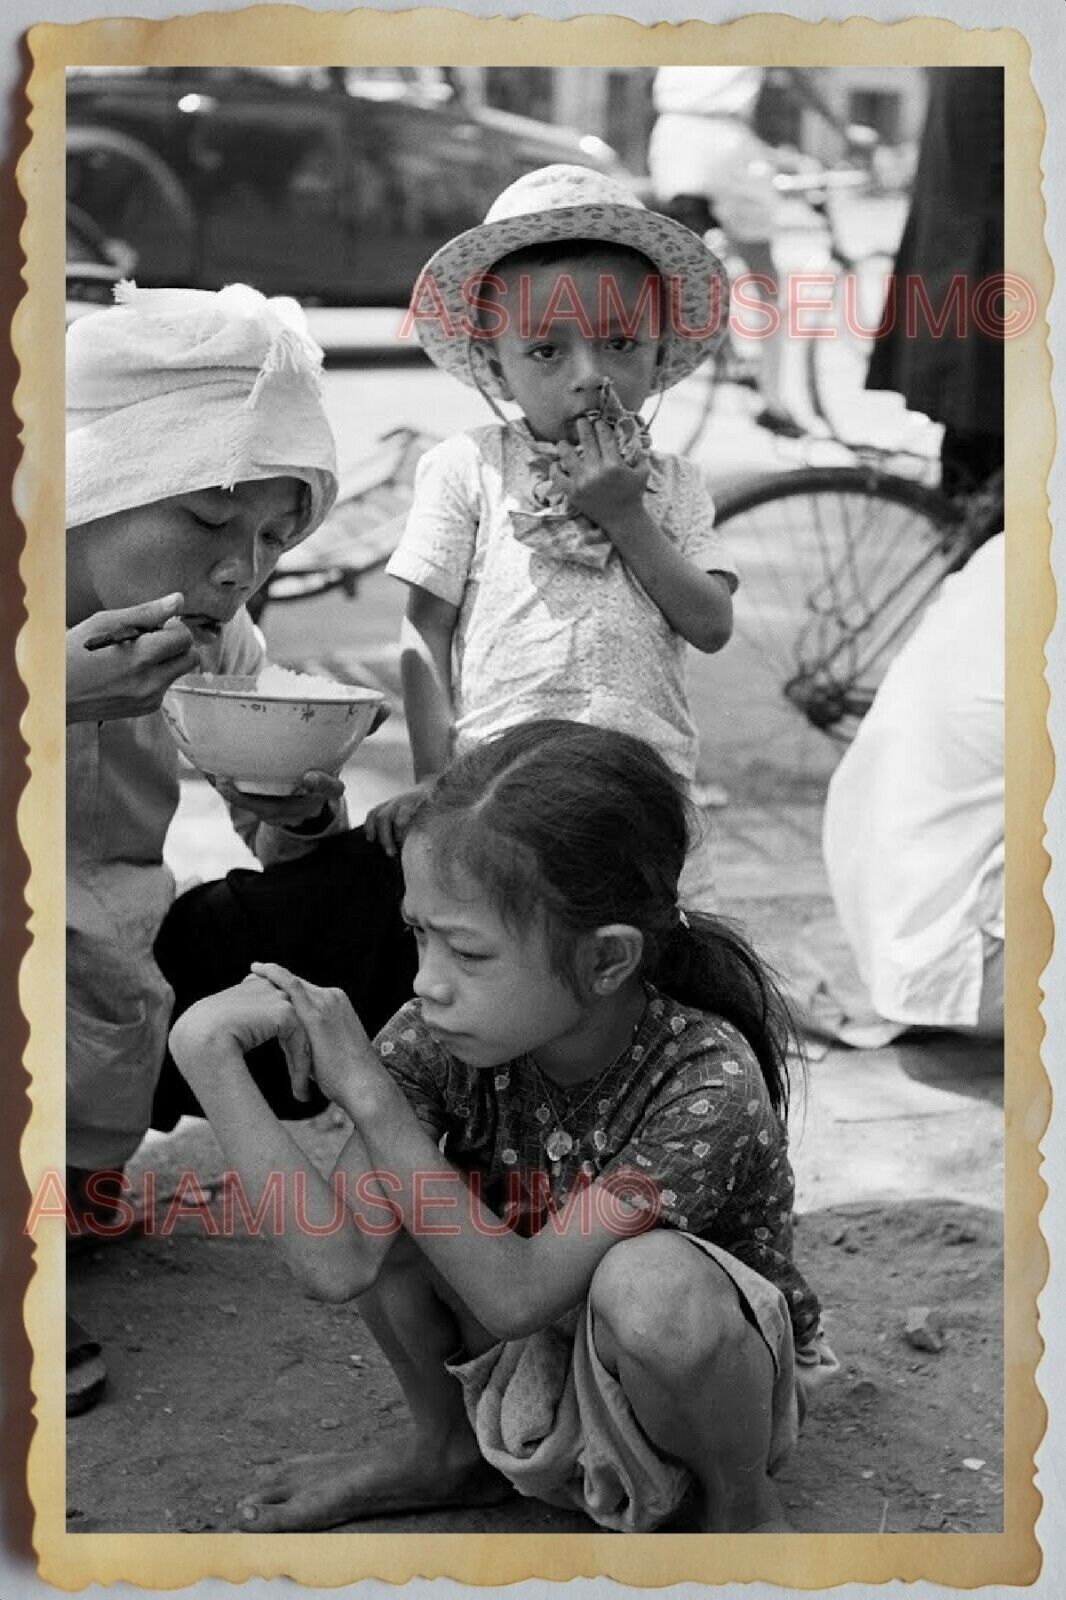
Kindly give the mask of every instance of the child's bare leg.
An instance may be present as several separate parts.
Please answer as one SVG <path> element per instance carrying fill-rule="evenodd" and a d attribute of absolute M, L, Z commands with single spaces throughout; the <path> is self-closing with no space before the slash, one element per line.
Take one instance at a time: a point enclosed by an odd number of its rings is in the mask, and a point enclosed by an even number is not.
<path fill-rule="evenodd" d="M 400 1443 L 391 1435 L 382 1450 L 359 1439 L 357 1417 L 351 1453 L 322 1458 L 300 1458 L 261 1489 L 242 1498 L 239 1508 L 242 1524 L 250 1531 L 310 1531 L 364 1518 L 441 1506 L 489 1504 L 509 1496 L 511 1486 L 483 1461 L 467 1419 L 459 1383 L 446 1372 L 444 1364 L 462 1344 L 471 1354 L 493 1342 L 475 1322 L 442 1299 L 423 1256 L 405 1235 L 392 1248 L 376 1285 L 356 1302 L 360 1313 L 392 1366 L 411 1413 L 410 1429 Z"/>
<path fill-rule="evenodd" d="M 790 334 L 788 296 L 775 287 L 773 291 L 766 290 L 762 296 L 765 309 L 776 314 L 777 324 L 773 331 L 761 338 L 759 356 L 760 366 L 759 385 L 766 413 L 787 427 L 778 431 L 792 431 L 786 425 L 792 421 L 797 433 L 802 431 L 798 423 L 794 423 L 790 392 L 792 386 L 793 344 Z M 777 285 L 778 276 L 770 240 L 746 241 L 743 247 L 751 274 Z"/>
<path fill-rule="evenodd" d="M 744 1315 L 733 1284 L 717 1264 L 682 1237 L 658 1230 L 615 1246 L 601 1262 L 590 1288 L 595 1346 L 602 1362 L 617 1378 L 643 1431 L 664 1454 L 690 1467 L 700 1487 L 699 1526 L 702 1531 L 788 1531 L 780 1499 L 766 1472 L 771 1436 L 772 1357 L 761 1336 Z"/>

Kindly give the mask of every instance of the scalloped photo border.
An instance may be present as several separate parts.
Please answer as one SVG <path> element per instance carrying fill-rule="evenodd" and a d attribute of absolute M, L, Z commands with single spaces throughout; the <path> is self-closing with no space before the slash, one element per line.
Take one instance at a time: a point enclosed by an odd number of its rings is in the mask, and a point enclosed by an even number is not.
<path fill-rule="evenodd" d="M 447 10 L 321 13 L 290 6 L 264 6 L 233 13 L 36 26 L 30 32 L 30 142 L 19 164 L 27 290 L 13 321 L 13 346 L 22 371 L 14 402 L 24 433 L 14 501 L 26 533 L 19 566 L 28 618 L 15 644 L 16 667 L 29 695 L 21 730 L 29 748 L 29 776 L 16 819 L 30 868 L 31 945 L 19 972 L 33 1107 L 20 1149 L 29 1191 L 63 1161 L 64 886 L 63 589 L 63 536 L 64 73 L 72 65 L 400 64 L 633 65 L 705 62 L 771 65 L 1001 65 L 1006 84 L 1006 262 L 1035 288 L 1040 313 L 1026 334 L 1006 344 L 1007 488 L 1007 1027 L 1006 1050 L 1005 1524 L 1002 1534 L 694 1535 L 443 1535 L 67 1534 L 65 1527 L 64 1285 L 65 1235 L 61 1221 L 39 1228 L 24 1318 L 33 1350 L 34 1431 L 28 1469 L 41 1576 L 64 1590 L 120 1580 L 170 1589 L 211 1576 L 233 1581 L 285 1575 L 305 1585 L 338 1586 L 364 1578 L 449 1577 L 475 1586 L 602 1575 L 635 1586 L 762 1580 L 799 1588 L 924 1579 L 956 1588 L 1033 1583 L 1042 1565 L 1035 1527 L 1041 1504 L 1033 1461 L 1047 1421 L 1036 1373 L 1042 1350 L 1036 1303 L 1049 1267 L 1039 1216 L 1046 1196 L 1038 1148 L 1050 1115 L 1050 1085 L 1042 1065 L 1041 976 L 1051 957 L 1054 926 L 1042 892 L 1047 870 L 1043 817 L 1053 778 L 1043 651 L 1055 612 L 1046 485 L 1055 443 L 1046 316 L 1054 276 L 1045 246 L 1041 170 L 1045 117 L 1030 78 L 1028 41 L 1018 31 L 969 29 L 944 20 L 805 22 L 786 15 L 752 16 L 723 26 L 697 22 L 649 25 L 621 17 L 482 19 Z"/>

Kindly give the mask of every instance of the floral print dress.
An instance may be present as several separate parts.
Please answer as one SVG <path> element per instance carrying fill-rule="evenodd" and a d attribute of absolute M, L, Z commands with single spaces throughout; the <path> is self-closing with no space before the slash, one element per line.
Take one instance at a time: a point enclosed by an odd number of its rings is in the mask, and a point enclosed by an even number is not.
<path fill-rule="evenodd" d="M 648 1002 L 629 1049 L 596 1080 L 566 1089 L 546 1081 L 528 1055 L 491 1070 L 462 1064 L 431 1037 L 422 1022 L 419 1000 L 409 1001 L 383 1029 L 376 1042 L 381 1058 L 450 1164 L 465 1174 L 489 1209 L 523 1233 L 534 1233 L 552 1209 L 564 1214 L 578 1206 L 591 1181 L 605 1180 L 635 1203 L 656 1206 L 658 1225 L 685 1231 L 720 1246 L 780 1289 L 787 1303 L 797 1346 L 809 1342 L 819 1329 L 820 1303 L 792 1259 L 793 1180 L 784 1125 L 772 1107 L 757 1059 L 743 1036 L 726 1021 L 676 1002 L 647 985 Z"/>

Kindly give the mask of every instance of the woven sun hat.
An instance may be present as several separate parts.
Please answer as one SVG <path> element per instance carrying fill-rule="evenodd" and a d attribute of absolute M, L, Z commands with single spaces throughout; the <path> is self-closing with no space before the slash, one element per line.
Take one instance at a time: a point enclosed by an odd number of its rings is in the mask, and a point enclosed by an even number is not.
<path fill-rule="evenodd" d="M 530 246 L 586 240 L 631 248 L 647 257 L 664 281 L 661 310 L 664 346 L 659 382 L 666 389 L 690 375 L 714 350 L 725 334 L 728 314 L 728 280 L 722 265 L 697 234 L 675 220 L 646 208 L 624 183 L 579 165 L 555 164 L 525 174 L 501 193 L 490 208 L 483 223 L 454 237 L 434 253 L 422 270 L 412 296 L 410 313 L 422 345 L 434 363 L 460 380 L 503 399 L 496 376 L 485 361 L 471 362 L 472 346 L 485 346 L 472 331 L 475 313 L 470 301 L 477 283 L 505 256 Z"/>

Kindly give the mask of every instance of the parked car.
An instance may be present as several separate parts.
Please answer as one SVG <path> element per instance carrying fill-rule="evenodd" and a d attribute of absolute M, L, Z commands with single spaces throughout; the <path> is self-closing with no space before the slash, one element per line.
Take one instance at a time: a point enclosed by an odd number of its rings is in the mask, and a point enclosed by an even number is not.
<path fill-rule="evenodd" d="M 136 254 L 125 242 L 108 237 L 93 220 L 69 202 L 66 209 L 66 319 L 68 323 L 81 313 L 112 303 L 114 287 L 121 279 L 132 275 L 136 265 Z"/>
<path fill-rule="evenodd" d="M 69 70 L 67 86 L 67 196 L 106 236 L 124 239 L 137 253 L 137 282 L 216 288 L 233 279 L 248 280 L 267 293 L 285 293 L 323 304 L 403 304 L 427 255 L 452 234 L 481 220 L 494 195 L 522 173 L 553 161 L 570 161 L 628 178 L 612 148 L 594 136 L 469 103 L 447 69 L 82 68 Z"/>

